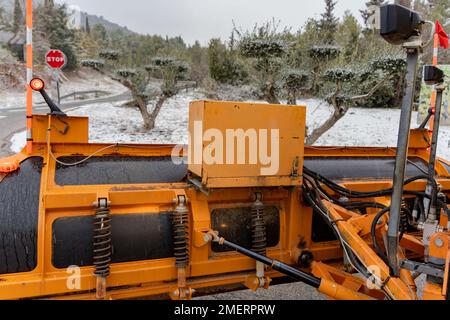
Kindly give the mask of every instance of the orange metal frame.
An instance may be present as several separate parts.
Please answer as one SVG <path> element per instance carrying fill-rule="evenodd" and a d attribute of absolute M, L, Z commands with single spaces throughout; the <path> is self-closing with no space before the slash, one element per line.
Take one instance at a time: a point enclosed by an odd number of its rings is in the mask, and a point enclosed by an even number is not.
<path fill-rule="evenodd" d="M 237 188 L 212 190 L 209 196 L 185 183 L 76 186 L 60 186 L 55 183 L 55 158 L 68 155 L 90 155 L 108 146 L 103 144 L 87 144 L 87 119 L 70 117 L 62 119 L 43 116 L 34 116 L 34 144 L 32 156 L 43 157 L 45 165 L 42 172 L 38 229 L 38 260 L 36 269 L 26 273 L 0 275 L 0 299 L 39 298 L 72 299 L 95 299 L 96 280 L 93 267 L 82 267 L 80 277 L 81 289 L 71 290 L 67 288 L 68 270 L 57 269 L 52 264 L 52 225 L 55 220 L 62 217 L 94 215 L 93 203 L 100 197 L 106 197 L 111 203 L 111 215 L 138 213 L 157 213 L 161 211 L 174 209 L 174 199 L 183 194 L 189 201 L 190 219 L 190 266 L 186 269 L 187 286 L 192 289 L 224 286 L 230 284 L 250 284 L 255 276 L 255 261 L 234 252 L 218 254 L 211 251 L 211 246 L 204 239 L 204 233 L 211 229 L 211 209 L 229 206 L 251 205 L 253 192 L 257 191 L 263 194 L 264 202 L 280 208 L 280 241 L 277 246 L 268 249 L 268 256 L 294 266 L 302 251 L 307 250 L 313 254 L 315 262 L 310 271 L 326 280 L 320 289 L 331 297 L 352 299 L 367 298 L 380 298 L 383 294 L 378 290 L 370 290 L 356 278 L 335 268 L 340 267 L 343 254 L 339 242 L 314 243 L 311 238 L 313 210 L 302 202 L 300 187 L 276 188 Z M 107 279 L 107 299 L 123 299 L 170 293 L 177 289 L 177 272 L 174 258 L 146 261 L 112 264 L 111 274 Z M 348 241 L 357 251 L 361 260 L 381 266 L 383 281 L 389 278 L 387 266 L 371 251 L 370 243 L 362 230 L 367 230 L 368 219 L 361 222 L 339 208 L 329 204 L 330 214 L 339 221 L 338 225 Z M 305 148 L 305 156 L 345 156 L 392 157 L 396 152 L 392 148 L 319 148 Z M 151 157 L 171 155 L 173 146 L 153 145 L 120 146 L 116 145 L 96 155 L 122 155 Z M 361 191 L 381 189 L 392 186 L 390 181 L 348 181 L 341 181 L 345 187 Z M 389 279 L 386 285 L 398 298 L 414 299 L 405 283 L 399 279 Z M 412 145 L 419 147 L 410 149 L 410 155 L 427 160 L 426 142 L 412 140 Z M 450 191 L 450 174 L 438 163 L 437 170 L 443 190 Z M 402 244 L 416 254 L 421 251 L 420 244 L 411 237 L 405 237 Z M 28 157 L 26 150 L 4 162 L 20 162 Z M 415 182 L 408 187 L 413 190 L 424 190 L 426 182 Z M 267 270 L 266 276 L 270 278 L 282 277 L 278 272 Z M 0 181 L 7 173 L 0 175 Z M 47 137 L 48 127 L 51 131 Z"/>

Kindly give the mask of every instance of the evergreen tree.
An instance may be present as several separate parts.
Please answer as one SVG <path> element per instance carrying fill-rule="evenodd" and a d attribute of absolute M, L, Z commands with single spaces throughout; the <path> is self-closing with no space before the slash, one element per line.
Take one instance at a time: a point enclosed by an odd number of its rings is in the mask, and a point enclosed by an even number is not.
<path fill-rule="evenodd" d="M 55 6 L 54 5 L 54 1 L 52 0 L 45 0 L 44 2 L 44 6 L 47 7 Z"/>
<path fill-rule="evenodd" d="M 12 15 L 12 19 L 8 19 L 8 18 L 5 14 L 4 9 L 0 7 L 0 30 L 6 31 L 11 33 L 12 35 L 7 42 L 8 47 L 11 48 L 10 46 L 12 43 L 18 36 L 23 29 L 24 23 L 24 18 L 21 6 L 19 0 L 15 0 L 14 5 L 13 13 Z"/>
<path fill-rule="evenodd" d="M 85 23 L 85 32 L 88 34 L 92 33 L 91 32 L 90 23 L 89 25 L 89 20 L 88 16 L 86 16 Z"/>
<path fill-rule="evenodd" d="M 100 42 L 100 44 L 104 45 L 107 39 L 107 31 L 105 27 L 101 24 L 95 24 L 91 29 L 91 35 L 94 40 Z"/>
<path fill-rule="evenodd" d="M 40 6 L 35 9 L 35 30 L 37 34 L 45 38 L 48 42 L 49 48 L 45 48 L 40 46 L 38 50 L 58 49 L 63 51 L 67 58 L 66 68 L 70 70 L 75 68 L 77 65 L 77 58 L 75 52 L 76 45 L 75 42 L 75 31 L 70 29 L 68 26 L 68 17 L 66 7 L 65 5 L 54 5 L 50 3 L 46 6 Z"/>
<path fill-rule="evenodd" d="M 368 25 L 368 21 L 372 13 L 369 9 L 370 7 L 375 6 L 381 6 L 385 4 L 387 2 L 384 0 L 371 0 L 368 2 L 366 2 L 366 6 L 367 8 L 363 10 L 360 10 L 361 15 L 366 26 Z"/>
<path fill-rule="evenodd" d="M 196 41 L 193 46 L 188 48 L 188 53 L 191 66 L 190 71 L 190 78 L 197 83 L 201 83 L 208 74 L 208 62 L 207 49 L 202 47 L 198 41 Z"/>
<path fill-rule="evenodd" d="M 433 21 L 437 19 L 444 25 L 449 21 L 450 17 L 450 1 L 448 0 L 435 0 L 431 1 L 428 1 L 428 7 L 430 8 L 430 12 L 427 16 L 427 18 Z"/>
<path fill-rule="evenodd" d="M 210 77 L 219 83 L 232 84 L 239 84 L 247 81 L 248 75 L 242 63 L 238 59 L 234 50 L 228 49 L 226 45 L 222 43 L 220 39 L 213 39 L 209 42 L 208 53 L 208 57 L 209 73 Z"/>
<path fill-rule="evenodd" d="M 320 29 L 323 44 L 334 44 L 335 40 L 335 36 L 337 31 L 338 25 L 338 19 L 334 16 L 335 7 L 338 1 L 330 0 L 325 0 L 325 12 L 321 14 L 321 19 L 319 22 L 319 31 Z"/>
<path fill-rule="evenodd" d="M 412 7 L 412 0 L 395 0 L 395 3 L 401 5 L 405 7 L 410 8 Z"/>
<path fill-rule="evenodd" d="M 21 6 L 19 0 L 15 0 L 14 6 L 13 17 L 12 31 L 16 36 L 18 32 L 19 32 L 23 25 L 23 14 Z"/>
<path fill-rule="evenodd" d="M 9 25 L 5 15 L 4 8 L 0 7 L 0 31 L 3 31 L 8 29 L 8 25 Z"/>
<path fill-rule="evenodd" d="M 339 44 L 343 49 L 344 59 L 345 57 L 346 62 L 350 62 L 354 58 L 357 53 L 359 45 L 359 40 L 361 33 L 361 28 L 357 20 L 350 11 L 346 11 L 343 18 L 342 22 L 339 26 L 337 34 L 337 40 Z"/>

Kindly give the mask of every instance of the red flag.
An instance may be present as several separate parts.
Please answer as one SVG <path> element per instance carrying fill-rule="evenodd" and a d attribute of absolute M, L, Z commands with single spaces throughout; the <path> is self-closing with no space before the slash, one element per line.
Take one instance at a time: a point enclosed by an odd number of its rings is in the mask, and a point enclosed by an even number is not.
<path fill-rule="evenodd" d="M 449 47 L 449 37 L 437 19 L 436 24 L 436 34 L 439 36 L 440 46 L 446 49 L 450 48 Z"/>

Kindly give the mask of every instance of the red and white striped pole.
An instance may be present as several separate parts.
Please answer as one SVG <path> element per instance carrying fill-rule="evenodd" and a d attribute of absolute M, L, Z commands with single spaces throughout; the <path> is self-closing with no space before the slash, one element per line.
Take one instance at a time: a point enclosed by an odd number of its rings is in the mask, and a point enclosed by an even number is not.
<path fill-rule="evenodd" d="M 32 125 L 33 94 L 33 92 L 30 86 L 30 83 L 33 78 L 33 36 L 32 38 L 33 30 L 33 0 L 26 0 L 26 61 L 27 73 L 26 78 L 27 82 L 26 105 L 26 136 L 27 138 L 26 151 L 28 155 L 32 154 L 33 150 Z"/>
<path fill-rule="evenodd" d="M 440 44 L 439 35 L 436 33 L 434 36 L 433 56 L 433 66 L 437 66 L 438 64 L 438 60 L 439 48 Z M 431 96 L 431 107 L 433 111 L 433 115 L 430 119 L 430 130 L 433 131 L 434 129 L 434 115 L 436 100 L 436 96 L 437 94 L 435 88 L 433 88 Z"/>

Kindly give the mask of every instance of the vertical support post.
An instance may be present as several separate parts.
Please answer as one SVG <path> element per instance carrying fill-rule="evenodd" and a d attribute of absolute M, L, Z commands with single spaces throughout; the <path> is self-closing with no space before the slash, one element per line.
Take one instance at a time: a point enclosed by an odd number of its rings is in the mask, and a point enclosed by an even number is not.
<path fill-rule="evenodd" d="M 433 129 L 431 141 L 430 154 L 428 169 L 428 174 L 431 179 L 435 177 L 435 170 L 437 154 L 440 124 L 443 93 L 445 86 L 443 83 L 441 83 L 435 86 L 436 91 L 436 95 L 435 104 L 433 107 L 434 110 Z M 433 192 L 439 192 L 433 189 L 431 182 L 428 182 L 426 190 L 426 194 L 433 197 L 430 199 L 424 199 L 424 204 L 426 217 L 428 222 L 432 222 L 436 221 L 437 217 L 436 215 L 437 211 L 436 207 L 436 203 L 432 200 L 436 194 Z"/>
<path fill-rule="evenodd" d="M 57 98 L 59 108 L 61 106 L 61 102 L 60 87 L 60 74 L 58 69 L 56 70 L 55 71 L 55 77 L 57 89 Z"/>
<path fill-rule="evenodd" d="M 27 82 L 26 89 L 26 126 L 27 138 L 26 151 L 28 155 L 31 155 L 33 151 L 32 124 L 33 91 L 30 86 L 30 83 L 33 78 L 33 40 L 32 36 L 33 30 L 33 0 L 26 0 L 26 60 L 27 72 L 26 76 Z"/>
<path fill-rule="evenodd" d="M 435 104 L 435 109 L 433 125 L 434 129 L 433 130 L 431 144 L 430 152 L 429 173 L 430 177 L 435 177 L 435 168 L 437 155 L 438 143 L 441 115 L 442 102 L 443 98 L 443 93 L 445 86 L 441 84 L 436 86 L 436 92 L 437 92 Z"/>
<path fill-rule="evenodd" d="M 393 193 L 391 203 L 391 212 L 389 221 L 388 238 L 388 257 L 391 269 L 395 276 L 399 276 L 400 272 L 398 257 L 399 235 L 400 216 L 403 197 L 405 174 L 408 152 L 411 120 L 415 89 L 415 83 L 417 75 L 417 66 L 419 54 L 419 47 L 407 48 L 407 63 L 406 90 L 402 102 L 402 108 L 401 112 L 397 151 L 393 182 Z"/>

